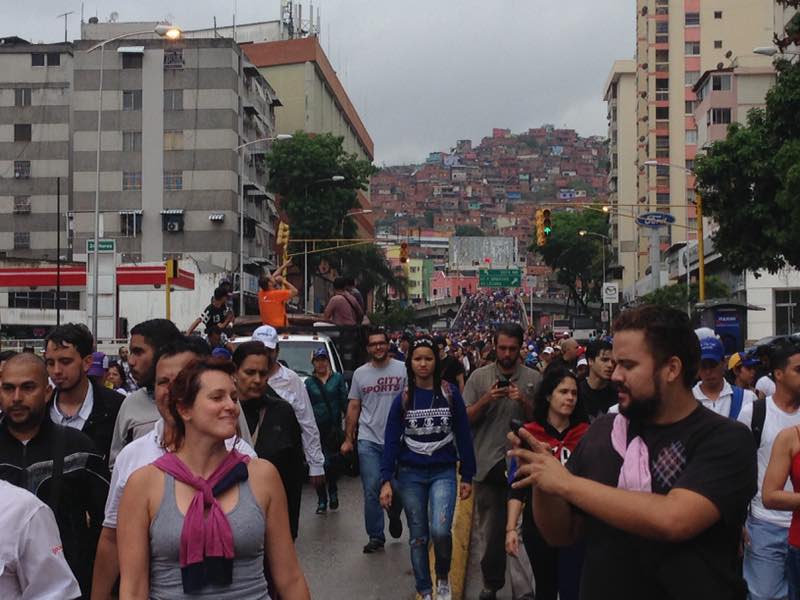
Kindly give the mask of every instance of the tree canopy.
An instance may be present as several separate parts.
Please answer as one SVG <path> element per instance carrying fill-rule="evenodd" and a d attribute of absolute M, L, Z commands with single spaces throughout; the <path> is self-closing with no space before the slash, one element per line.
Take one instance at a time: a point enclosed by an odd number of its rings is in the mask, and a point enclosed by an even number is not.
<path fill-rule="evenodd" d="M 678 283 L 661 287 L 642 297 L 642 302 L 648 304 L 652 304 L 671 307 L 681 310 L 685 310 L 687 306 L 687 292 L 686 285 L 679 282 Z M 712 276 L 707 276 L 705 282 L 705 291 L 707 299 L 727 298 L 730 294 L 730 289 L 718 277 Z M 689 296 L 689 300 L 693 306 L 699 301 L 699 291 L 697 282 L 690 285 Z"/>
<path fill-rule="evenodd" d="M 800 64 L 778 59 L 775 64 L 777 73 L 776 83 L 767 94 L 765 108 L 750 111 L 745 125 L 735 123 L 730 126 L 726 138 L 711 145 L 704 156 L 699 156 L 696 162 L 697 185 L 702 195 L 705 216 L 713 217 L 720 226 L 713 236 L 715 247 L 729 267 L 736 271 L 765 269 L 773 274 L 788 265 L 800 269 L 800 245 L 794 237 L 800 229 L 800 205 L 797 201 L 797 192 L 800 188 Z"/>
<path fill-rule="evenodd" d="M 473 225 L 458 225 L 455 230 L 455 235 L 461 237 L 483 237 L 485 234 L 481 228 Z"/>

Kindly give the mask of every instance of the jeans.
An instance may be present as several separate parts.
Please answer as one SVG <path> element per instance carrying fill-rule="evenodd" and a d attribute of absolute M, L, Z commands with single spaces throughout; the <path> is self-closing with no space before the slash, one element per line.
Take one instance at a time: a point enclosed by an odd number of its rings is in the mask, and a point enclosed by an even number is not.
<path fill-rule="evenodd" d="M 397 490 L 401 497 L 408 522 L 411 563 L 414 571 L 417 592 L 421 595 L 432 591 L 432 583 L 429 562 L 429 540 L 433 542 L 437 579 L 446 581 L 449 575 L 452 552 L 452 537 L 451 532 L 456 496 L 456 474 L 454 465 L 422 467 L 400 466 L 397 478 Z"/>
<path fill-rule="evenodd" d="M 789 600 L 800 600 L 800 549 L 789 545 L 788 550 L 787 563 L 788 585 L 788 596 Z"/>
<path fill-rule="evenodd" d="M 365 526 L 369 539 L 385 543 L 383 510 L 380 504 L 380 491 L 382 479 L 380 469 L 383 450 L 382 445 L 366 440 L 358 440 L 358 453 L 361 479 L 364 495 L 364 508 Z M 391 515 L 399 517 L 402 507 L 402 500 L 395 494 L 390 511 Z"/>
<path fill-rule="evenodd" d="M 788 593 L 787 568 L 788 528 L 774 524 L 749 516 L 746 522 L 746 526 L 750 539 L 750 545 L 745 547 L 743 570 L 749 593 L 748 600 L 774 600 L 786 598 Z"/>

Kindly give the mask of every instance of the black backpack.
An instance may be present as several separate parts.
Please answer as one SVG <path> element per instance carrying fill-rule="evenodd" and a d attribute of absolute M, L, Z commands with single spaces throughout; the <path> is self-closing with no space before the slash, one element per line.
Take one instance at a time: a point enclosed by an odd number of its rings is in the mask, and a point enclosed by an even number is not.
<path fill-rule="evenodd" d="M 756 445 L 756 449 L 760 448 L 761 441 L 766 415 L 766 399 L 758 399 L 753 402 L 753 411 L 751 423 L 751 429 Z"/>

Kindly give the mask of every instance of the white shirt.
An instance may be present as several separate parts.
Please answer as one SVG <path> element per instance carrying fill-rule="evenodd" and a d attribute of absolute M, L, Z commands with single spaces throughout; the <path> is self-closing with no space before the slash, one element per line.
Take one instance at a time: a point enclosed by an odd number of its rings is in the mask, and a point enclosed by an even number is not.
<path fill-rule="evenodd" d="M 124 447 L 117 457 L 112 475 L 105 511 L 104 527 L 116 529 L 118 510 L 123 493 L 128 480 L 135 471 L 154 462 L 166 453 L 161 444 L 163 438 L 164 422 L 162 418 L 156 422 L 154 429 Z M 240 438 L 229 438 L 226 442 L 226 446 L 229 450 L 235 446 L 236 450 L 255 459 L 256 455 L 251 446 Z"/>
<path fill-rule="evenodd" d="M 733 387 L 726 381 L 724 381 L 722 390 L 716 400 L 712 400 L 702 391 L 700 382 L 697 383 L 692 390 L 694 397 L 705 407 L 722 416 L 726 417 L 730 416 L 731 405 L 733 393 Z M 757 399 L 756 394 L 749 390 L 744 390 L 744 394 L 742 400 L 742 410 L 747 404 L 751 403 Z"/>
<path fill-rule="evenodd" d="M 50 508 L 31 493 L 0 480 L 0 496 L 2 503 L 0 514 L 0 531 L 4 532 L 0 538 L 0 597 L 4 600 L 63 600 L 81 597 L 80 588 L 65 559 L 57 524 Z"/>
<path fill-rule="evenodd" d="M 93 387 L 89 381 L 85 399 L 77 413 L 71 417 L 63 414 L 58 407 L 58 392 L 51 406 L 50 414 L 51 420 L 56 424 L 82 430 L 91 414 L 93 407 Z"/>
<path fill-rule="evenodd" d="M 758 492 L 751 502 L 751 513 L 753 517 L 788 529 L 791 523 L 792 512 L 766 509 L 762 502 L 762 485 L 771 454 L 774 441 L 780 431 L 789 427 L 800 425 L 800 409 L 794 413 L 787 413 L 780 409 L 774 402 L 772 396 L 766 398 L 766 415 L 761 438 L 761 444 L 757 451 L 758 473 Z M 743 406 L 738 420 L 751 428 L 753 413 L 753 403 Z M 792 487 L 787 477 L 785 491 L 792 492 Z"/>
<path fill-rule="evenodd" d="M 324 475 L 324 457 L 321 446 L 319 433 L 314 416 L 312 405 L 304 383 L 297 374 L 279 363 L 279 370 L 267 381 L 273 390 L 292 406 L 302 431 L 302 440 L 305 457 L 309 467 L 309 476 L 315 476 Z"/>
<path fill-rule="evenodd" d="M 755 386 L 755 390 L 762 392 L 766 396 L 773 396 L 776 390 L 776 386 L 773 380 L 768 376 L 764 374 L 757 382 Z"/>

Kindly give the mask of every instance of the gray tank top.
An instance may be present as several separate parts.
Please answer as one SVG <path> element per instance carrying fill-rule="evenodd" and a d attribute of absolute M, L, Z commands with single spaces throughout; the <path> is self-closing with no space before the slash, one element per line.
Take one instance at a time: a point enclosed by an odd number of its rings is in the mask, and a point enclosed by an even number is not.
<path fill-rule="evenodd" d="M 263 567 L 265 519 L 261 508 L 253 495 L 248 481 L 239 482 L 239 498 L 237 504 L 227 515 L 233 535 L 235 557 L 233 563 L 233 578 L 230 586 L 209 585 L 199 593 L 187 595 L 183 592 L 179 559 L 180 537 L 185 516 L 178 509 L 175 493 L 175 478 L 165 473 L 163 497 L 157 514 L 150 526 L 150 600 L 212 598 L 219 600 L 270 600 Z"/>

